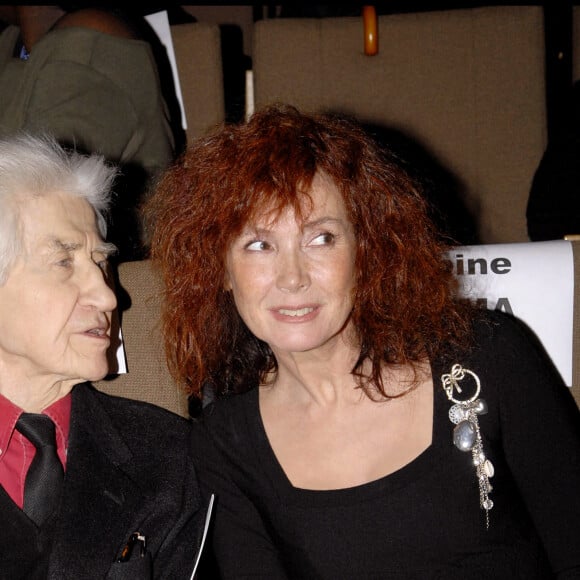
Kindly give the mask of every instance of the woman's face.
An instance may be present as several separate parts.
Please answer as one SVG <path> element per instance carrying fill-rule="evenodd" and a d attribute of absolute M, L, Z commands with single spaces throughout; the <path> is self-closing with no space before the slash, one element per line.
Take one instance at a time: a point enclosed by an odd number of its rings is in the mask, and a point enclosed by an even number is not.
<path fill-rule="evenodd" d="M 348 218 L 342 197 L 334 184 L 318 175 L 314 180 L 310 194 L 313 203 L 312 210 L 303 221 L 297 220 L 294 211 L 287 207 L 275 221 L 266 216 L 247 226 L 231 245 L 226 256 L 226 289 L 232 291 L 238 312 L 251 331 L 270 346 L 275 354 L 303 352 L 332 347 L 347 327 L 353 303 L 356 245 L 352 225 Z"/>

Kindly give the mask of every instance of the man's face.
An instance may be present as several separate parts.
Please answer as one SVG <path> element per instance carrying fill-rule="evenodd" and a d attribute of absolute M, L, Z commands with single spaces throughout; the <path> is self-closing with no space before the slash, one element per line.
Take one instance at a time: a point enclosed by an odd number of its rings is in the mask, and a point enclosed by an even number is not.
<path fill-rule="evenodd" d="M 18 378 L 28 386 L 60 384 L 68 390 L 79 381 L 101 379 L 107 372 L 106 352 L 109 345 L 110 317 L 116 305 L 115 295 L 107 284 L 105 270 L 111 247 L 103 242 L 98 232 L 94 211 L 87 201 L 62 193 L 55 193 L 40 197 L 28 199 L 21 204 L 19 215 L 23 251 L 10 270 L 5 284 L 0 287 L 0 381 L 5 377 Z"/>

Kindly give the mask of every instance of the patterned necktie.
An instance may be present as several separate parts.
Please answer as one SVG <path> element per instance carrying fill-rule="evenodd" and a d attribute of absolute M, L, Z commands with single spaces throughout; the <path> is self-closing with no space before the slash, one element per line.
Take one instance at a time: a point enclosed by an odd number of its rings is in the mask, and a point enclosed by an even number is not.
<path fill-rule="evenodd" d="M 44 414 L 22 413 L 16 425 L 16 429 L 26 437 L 36 448 L 36 453 L 30 466 L 25 481 L 23 508 L 26 514 L 40 526 L 55 509 L 59 499 L 64 473 L 63 468 L 57 453 L 56 445 L 55 426 L 52 420 Z"/>

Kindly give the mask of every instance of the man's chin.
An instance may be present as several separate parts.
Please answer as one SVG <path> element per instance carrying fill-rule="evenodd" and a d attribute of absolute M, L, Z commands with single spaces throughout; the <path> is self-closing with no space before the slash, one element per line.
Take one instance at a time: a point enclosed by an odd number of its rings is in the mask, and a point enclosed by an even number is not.
<path fill-rule="evenodd" d="M 95 382 L 100 380 L 104 378 L 109 374 L 109 370 L 107 365 L 103 365 L 93 369 L 86 369 L 83 374 L 83 378 L 78 381 L 80 382 Z"/>

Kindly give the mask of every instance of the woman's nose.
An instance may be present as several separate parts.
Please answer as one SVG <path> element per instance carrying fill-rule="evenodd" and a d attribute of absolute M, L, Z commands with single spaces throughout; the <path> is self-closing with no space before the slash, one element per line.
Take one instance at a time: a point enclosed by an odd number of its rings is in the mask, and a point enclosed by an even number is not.
<path fill-rule="evenodd" d="M 280 290 L 291 293 L 297 292 L 308 288 L 310 284 L 310 277 L 305 257 L 301 253 L 299 250 L 293 250 L 284 253 L 280 258 L 280 261 L 278 266 L 277 285 Z"/>

